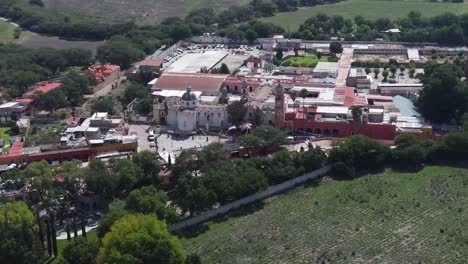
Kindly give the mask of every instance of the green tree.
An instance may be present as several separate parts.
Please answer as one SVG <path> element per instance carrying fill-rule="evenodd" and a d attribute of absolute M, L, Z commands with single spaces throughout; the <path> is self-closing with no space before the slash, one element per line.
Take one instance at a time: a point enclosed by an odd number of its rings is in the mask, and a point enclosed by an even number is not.
<path fill-rule="evenodd" d="M 286 143 L 287 142 L 285 133 L 278 129 L 270 126 L 259 126 L 249 135 L 251 136 L 245 135 L 241 137 L 241 142 L 246 146 L 255 147 L 259 147 L 264 150 L 271 146 L 278 146 Z M 257 145 L 251 146 L 247 144 L 252 144 L 249 138 L 255 138 L 255 144 Z"/>
<path fill-rule="evenodd" d="M 96 100 L 95 100 L 91 106 L 92 111 L 97 112 L 106 112 L 110 114 L 113 114 L 115 110 L 114 107 L 114 99 L 113 101 L 112 97 L 101 97 Z"/>
<path fill-rule="evenodd" d="M 57 109 L 67 106 L 67 100 L 64 93 L 61 89 L 55 89 L 57 90 L 50 91 L 46 93 L 39 93 L 39 94 L 35 96 L 35 98 L 33 102 L 34 107 L 51 112 L 52 112 Z"/>
<path fill-rule="evenodd" d="M 339 42 L 334 42 L 330 43 L 330 52 L 335 55 L 343 52 L 343 48 L 341 43 Z"/>
<path fill-rule="evenodd" d="M 102 241 L 103 245 L 99 253 L 97 260 L 97 264 L 112 263 L 138 263 L 145 264 L 156 263 L 179 264 L 184 263 L 184 257 L 183 250 L 177 238 L 171 236 L 168 232 L 165 223 L 158 220 L 152 215 L 127 215 L 115 222 L 112 226 L 110 232 L 106 234 Z"/>
<path fill-rule="evenodd" d="M 229 122 L 234 125 L 237 126 L 241 125 L 244 122 L 247 111 L 247 108 L 242 101 L 237 101 L 228 105 L 227 109 L 228 117 Z"/>
<path fill-rule="evenodd" d="M 65 263 L 70 264 L 80 264 L 87 263 L 91 264 L 94 263 L 99 251 L 99 244 L 95 241 L 91 241 L 86 239 L 82 237 L 78 237 L 78 238 L 72 241 L 64 247 L 63 252 L 63 256 Z"/>
<path fill-rule="evenodd" d="M 221 74 L 230 74 L 230 71 L 228 67 L 225 63 L 222 63 L 220 67 L 219 72 Z"/>
<path fill-rule="evenodd" d="M 262 110 L 258 107 L 256 107 L 253 114 L 252 122 L 255 126 L 259 126 L 263 124 L 264 118 L 264 114 Z"/>
<path fill-rule="evenodd" d="M 39 239 L 38 233 L 39 229 L 35 217 L 24 202 L 9 202 L 0 205 L 0 237 L 1 241 L 0 246 L 0 263 L 16 263 L 20 264 L 41 263 L 45 259 L 42 242 Z"/>
<path fill-rule="evenodd" d="M 304 88 L 304 90 L 303 88 L 300 92 L 300 97 L 302 97 L 303 101 L 302 99 L 303 105 L 303 109 L 305 106 L 305 97 L 306 99 L 309 94 L 308 90 Z"/>
<path fill-rule="evenodd" d="M 141 169 L 144 175 L 141 185 L 148 185 L 152 184 L 156 186 L 159 182 L 160 165 L 156 158 L 155 158 L 154 154 L 149 151 L 143 151 L 134 153 L 132 157 L 132 161 Z"/>
<path fill-rule="evenodd" d="M 384 77 L 383 82 L 386 82 L 387 80 L 388 75 L 389 77 L 389 71 L 385 70 L 382 72 L 382 76 Z"/>
<path fill-rule="evenodd" d="M 279 60 L 281 60 L 283 57 L 283 53 L 282 49 L 278 48 L 276 52 L 276 53 L 275 57 Z"/>
<path fill-rule="evenodd" d="M 403 76 L 406 69 L 406 66 L 402 64 L 399 66 L 400 74 L 401 75 Z"/>
<path fill-rule="evenodd" d="M 93 193 L 98 195 L 102 195 L 106 200 L 109 200 L 116 195 L 117 188 L 119 179 L 117 177 L 111 176 L 105 164 L 100 160 L 96 159 L 92 159 L 86 171 L 85 181 L 87 190 Z"/>
<path fill-rule="evenodd" d="M 125 69 L 129 68 L 133 62 L 141 60 L 144 56 L 144 53 L 140 50 L 134 47 L 132 43 L 126 39 L 121 37 L 114 37 L 106 42 L 98 48 L 97 54 L 97 58 L 100 62 L 105 63 L 110 63 L 118 65 Z"/>
<path fill-rule="evenodd" d="M 45 161 L 38 162 L 34 162 L 28 165 L 23 172 L 24 176 L 31 185 L 32 188 L 38 191 L 42 199 L 44 199 L 47 191 L 52 188 L 52 181 L 53 175 L 51 166 Z"/>
<path fill-rule="evenodd" d="M 380 69 L 378 68 L 374 68 L 373 70 L 374 74 L 374 78 L 377 79 L 380 72 Z"/>
<path fill-rule="evenodd" d="M 77 71 L 72 71 L 61 77 L 62 86 L 61 90 L 62 89 L 67 99 L 71 106 L 80 106 L 83 99 L 84 94 L 88 94 L 90 92 L 89 87 L 92 83 L 94 76 L 90 75 L 86 76 Z"/>
<path fill-rule="evenodd" d="M 124 92 L 123 99 L 125 104 L 128 104 L 136 98 L 141 99 L 147 98 L 148 96 L 149 91 L 144 85 L 136 83 L 131 83 L 125 87 Z"/>
<path fill-rule="evenodd" d="M 97 228 L 97 234 L 99 238 L 103 238 L 106 233 L 110 231 L 112 224 L 121 218 L 129 213 L 126 209 L 126 204 L 124 201 L 120 200 L 114 200 L 113 202 L 109 204 L 109 209 L 107 213 L 99 220 L 99 224 Z"/>
<path fill-rule="evenodd" d="M 366 67 L 365 70 L 365 72 L 368 76 L 370 74 L 372 70 L 370 68 Z"/>
<path fill-rule="evenodd" d="M 150 186 L 131 191 L 129 195 L 126 200 L 126 209 L 134 213 L 152 214 L 156 215 L 158 219 L 163 220 L 169 223 L 173 223 L 177 219 L 177 215 L 175 210 L 172 206 L 168 205 L 169 200 L 167 195 L 163 192 L 157 190 L 151 186 Z"/>
<path fill-rule="evenodd" d="M 443 64 L 441 65 L 431 65 L 425 68 L 425 74 L 422 80 L 424 87 L 418 99 L 417 106 L 424 117 L 430 121 L 437 123 L 447 123 L 454 122 L 459 124 L 466 109 L 468 92 L 467 86 L 460 80 L 464 73 L 458 66 L 451 64 Z"/>
<path fill-rule="evenodd" d="M 392 77 L 395 78 L 395 75 L 397 71 L 397 67 L 395 65 L 391 65 L 390 70 L 391 74 L 392 72 Z"/>
<path fill-rule="evenodd" d="M 415 67 L 411 67 L 409 70 L 410 77 L 413 78 L 416 72 L 416 68 Z"/>
<path fill-rule="evenodd" d="M 153 110 L 153 100 L 149 97 L 145 97 L 147 98 L 141 99 L 139 100 L 136 106 L 136 112 L 141 115 L 145 115 L 144 116 L 151 114 Z"/>

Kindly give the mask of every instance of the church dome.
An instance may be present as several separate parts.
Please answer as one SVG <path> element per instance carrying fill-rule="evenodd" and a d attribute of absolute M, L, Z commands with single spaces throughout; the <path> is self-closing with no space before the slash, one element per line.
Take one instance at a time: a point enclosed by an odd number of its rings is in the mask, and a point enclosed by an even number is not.
<path fill-rule="evenodd" d="M 191 94 L 191 89 L 190 87 L 186 89 L 188 90 L 183 94 L 181 99 L 185 101 L 191 101 L 196 100 L 196 96 L 192 93 Z"/>

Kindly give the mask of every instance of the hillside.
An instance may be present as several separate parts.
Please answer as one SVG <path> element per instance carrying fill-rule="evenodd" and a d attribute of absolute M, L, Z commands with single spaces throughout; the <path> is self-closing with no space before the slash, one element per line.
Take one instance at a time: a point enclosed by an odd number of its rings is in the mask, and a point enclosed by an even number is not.
<path fill-rule="evenodd" d="M 468 13 L 468 2 L 456 4 L 454 3 L 434 3 L 429 1 L 419 0 L 406 1 L 402 0 L 347 0 L 335 4 L 331 4 L 302 8 L 294 12 L 277 13 L 276 16 L 260 19 L 267 22 L 271 22 L 284 28 L 292 31 L 297 30 L 302 23 L 307 19 L 312 16 L 322 13 L 330 15 L 341 15 L 347 18 L 353 19 L 356 15 L 360 15 L 368 19 L 389 18 L 394 19 L 404 17 L 411 11 L 415 11 L 419 12 L 424 16 L 430 17 L 442 14 L 446 12 L 451 12 L 455 14 L 461 14 Z"/>
<path fill-rule="evenodd" d="M 207 223 L 207 231 L 200 231 L 198 236 L 182 239 L 184 247 L 190 252 L 195 252 L 201 255 L 204 263 L 464 263 L 468 256 L 468 169 L 445 167 L 428 167 L 417 173 L 399 173 L 387 172 L 383 174 L 373 175 L 350 181 L 337 181 L 326 178 L 317 185 L 298 189 L 271 199 L 262 206 L 264 208 L 242 213 L 227 220 Z"/>
<path fill-rule="evenodd" d="M 184 16 L 190 10 L 196 8 L 205 7 L 218 8 L 216 9 L 226 8 L 230 5 L 240 4 L 247 1 L 241 0 L 105 0 L 43 0 L 47 8 L 60 11 L 60 12 L 91 16 L 112 21 L 123 21 L 134 20 L 139 24 L 145 24 L 149 25 L 157 23 L 168 17 L 179 16 Z"/>

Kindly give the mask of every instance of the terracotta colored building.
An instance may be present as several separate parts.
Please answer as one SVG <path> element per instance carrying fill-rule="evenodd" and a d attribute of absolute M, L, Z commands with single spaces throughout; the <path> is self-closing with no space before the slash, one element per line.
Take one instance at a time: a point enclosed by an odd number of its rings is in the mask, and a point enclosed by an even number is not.
<path fill-rule="evenodd" d="M 96 85 L 89 87 L 92 89 L 92 93 L 95 93 L 108 85 L 112 85 L 113 90 L 118 84 L 121 75 L 120 66 L 114 65 L 93 65 L 86 70 L 83 74 L 90 74 L 94 76 L 96 80 Z"/>

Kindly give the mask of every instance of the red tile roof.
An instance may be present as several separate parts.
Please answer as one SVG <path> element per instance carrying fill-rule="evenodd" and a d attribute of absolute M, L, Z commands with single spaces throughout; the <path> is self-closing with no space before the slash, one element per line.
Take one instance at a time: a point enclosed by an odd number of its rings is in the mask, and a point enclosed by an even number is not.
<path fill-rule="evenodd" d="M 23 94 L 22 98 L 27 98 L 31 99 L 39 93 L 46 93 L 61 87 L 62 84 L 57 82 L 42 82 L 37 84 L 39 85 L 34 89 L 27 92 Z"/>
<path fill-rule="evenodd" d="M 161 60 L 144 60 L 140 62 L 139 61 L 139 66 L 148 67 L 161 67 L 163 63 L 163 61 Z"/>
<path fill-rule="evenodd" d="M 192 91 L 209 92 L 214 92 L 219 91 L 222 86 L 223 82 L 229 75 L 217 74 L 212 74 L 190 73 L 166 73 L 161 75 L 155 83 L 153 88 L 159 90 L 185 90 L 191 85 Z"/>
<path fill-rule="evenodd" d="M 94 75 L 97 80 L 100 81 L 100 80 L 105 78 L 112 74 L 114 72 L 120 69 L 120 66 L 114 65 L 94 65 L 90 67 L 89 67 L 87 71 L 85 71 L 85 74 L 90 74 Z"/>

